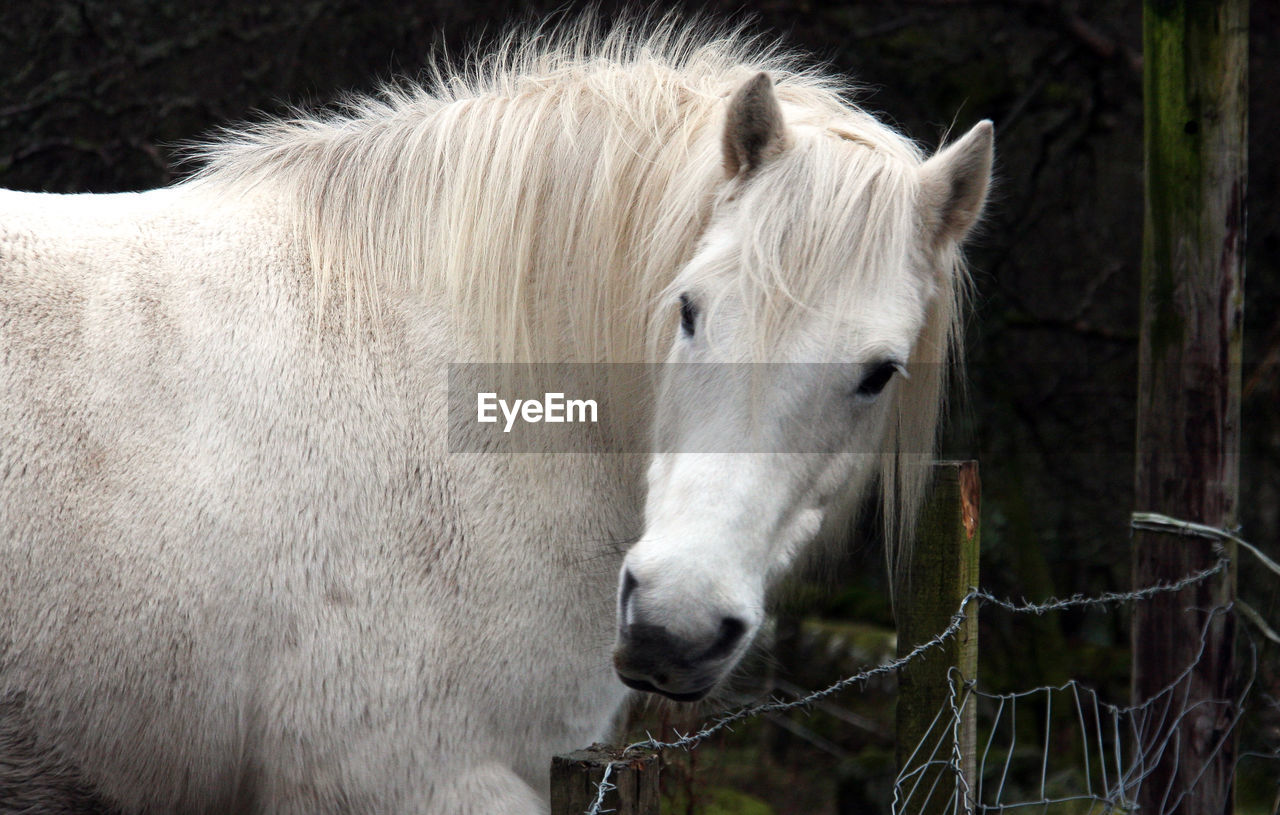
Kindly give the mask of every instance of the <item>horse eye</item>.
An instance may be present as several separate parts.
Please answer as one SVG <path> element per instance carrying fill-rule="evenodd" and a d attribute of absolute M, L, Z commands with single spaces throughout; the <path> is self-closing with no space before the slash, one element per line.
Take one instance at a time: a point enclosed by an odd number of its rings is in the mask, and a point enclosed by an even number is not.
<path fill-rule="evenodd" d="M 685 293 L 680 296 L 681 328 L 685 336 L 690 337 L 694 336 L 696 323 L 699 311 L 697 307 Z"/>
<path fill-rule="evenodd" d="M 887 385 L 895 373 L 901 369 L 901 364 L 887 361 L 881 363 L 861 381 L 856 391 L 857 396 L 865 398 L 872 398 L 878 395 Z"/>

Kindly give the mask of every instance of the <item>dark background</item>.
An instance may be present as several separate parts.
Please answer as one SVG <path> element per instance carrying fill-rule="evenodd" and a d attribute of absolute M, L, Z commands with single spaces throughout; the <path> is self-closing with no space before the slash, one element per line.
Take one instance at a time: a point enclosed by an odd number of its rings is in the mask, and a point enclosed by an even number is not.
<path fill-rule="evenodd" d="M 712 2 L 693 7 L 716 18 L 752 20 L 752 28 L 812 54 L 863 86 L 859 101 L 929 147 L 987 117 L 997 124 L 997 182 L 984 227 L 969 251 L 977 294 L 968 329 L 968 386 L 954 406 L 944 452 L 981 461 L 984 494 L 982 583 L 998 594 L 1033 598 L 1129 588 L 1128 517 L 1132 503 L 1137 308 L 1142 224 L 1141 7 L 1137 0 L 891 0 L 840 4 L 763 0 L 752 5 Z M 0 12 L 0 187 L 60 192 L 140 190 L 180 179 L 173 148 L 225 124 L 283 111 L 287 104 L 320 105 L 398 75 L 412 76 L 445 45 L 453 56 L 515 22 L 536 20 L 567 5 L 537 2 L 357 0 L 239 3 L 153 0 L 41 0 L 7 3 Z M 1252 9 L 1250 131 L 1241 501 L 1242 534 L 1276 556 L 1280 534 L 1280 211 L 1276 197 L 1280 116 L 1280 3 L 1255 2 Z M 982 674 L 989 686 L 1007 691 L 1082 676 L 1120 703 L 1127 695 L 1127 614 L 1122 611 L 1015 620 L 992 614 L 982 622 Z M 888 623 L 877 554 L 867 546 L 823 608 L 830 614 Z M 1268 753 L 1280 744 L 1276 647 L 1264 648 L 1259 690 L 1246 721 L 1247 748 Z M 1275 626 L 1280 619 L 1277 584 L 1246 562 L 1241 565 L 1242 596 Z M 602 17 L 614 16 L 622 6 L 603 2 Z"/>

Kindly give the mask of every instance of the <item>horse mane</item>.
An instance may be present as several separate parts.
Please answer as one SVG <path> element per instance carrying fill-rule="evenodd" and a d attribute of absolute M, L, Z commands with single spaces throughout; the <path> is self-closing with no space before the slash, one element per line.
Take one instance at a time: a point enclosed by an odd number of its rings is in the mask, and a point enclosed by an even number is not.
<path fill-rule="evenodd" d="M 808 271 L 841 252 L 851 273 L 885 268 L 875 253 L 891 252 L 918 229 L 909 174 L 923 159 L 918 147 L 849 101 L 846 82 L 755 36 L 701 22 L 688 25 L 669 17 L 603 26 L 593 17 L 553 27 L 514 31 L 455 71 L 435 63 L 421 82 L 387 85 L 377 95 L 350 98 L 328 113 L 302 112 L 237 129 L 187 151 L 201 166 L 187 183 L 229 192 L 274 184 L 296 203 L 296 235 L 312 266 L 317 315 L 337 307 L 349 326 L 367 320 L 376 325 L 389 291 L 421 292 L 445 301 L 486 362 L 660 362 L 672 332 L 671 279 L 693 255 L 722 187 L 720 137 L 729 94 L 758 72 L 769 72 L 789 120 L 827 131 L 832 139 L 805 162 L 767 169 L 742 194 L 741 207 L 753 211 L 758 233 L 743 264 L 761 346 L 766 349 L 787 330 L 786 317 L 829 294 Z M 879 474 L 891 568 L 913 533 L 913 519 L 925 490 L 949 364 L 956 353 L 964 269 L 957 253 L 938 258 L 940 286 L 906 381 L 898 383 Z M 778 197 L 763 176 L 792 193 Z"/>

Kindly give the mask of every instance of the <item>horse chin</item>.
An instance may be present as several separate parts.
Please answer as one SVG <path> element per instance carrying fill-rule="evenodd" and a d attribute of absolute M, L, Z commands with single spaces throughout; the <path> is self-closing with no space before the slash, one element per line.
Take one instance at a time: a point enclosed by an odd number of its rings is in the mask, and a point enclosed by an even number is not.
<path fill-rule="evenodd" d="M 714 683 L 699 690 L 688 692 L 677 692 L 661 688 L 646 680 L 629 678 L 619 673 L 619 678 L 626 686 L 635 690 L 651 693 L 679 702 L 697 702 L 706 697 L 714 687 Z"/>

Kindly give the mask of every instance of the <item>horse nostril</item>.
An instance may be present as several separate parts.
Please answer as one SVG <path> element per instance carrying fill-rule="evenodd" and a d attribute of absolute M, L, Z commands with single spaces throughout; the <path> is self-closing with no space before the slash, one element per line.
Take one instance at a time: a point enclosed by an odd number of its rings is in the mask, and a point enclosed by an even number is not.
<path fill-rule="evenodd" d="M 638 582 L 628 568 L 624 570 L 620 598 L 620 604 L 624 609 L 627 605 L 631 595 L 638 586 Z"/>
<path fill-rule="evenodd" d="M 638 582 L 628 568 L 623 568 L 622 583 L 619 596 L 619 620 L 622 632 L 626 630 L 633 624 L 633 612 L 630 606 L 629 602 L 634 592 L 638 586 Z"/>
<path fill-rule="evenodd" d="M 737 617 L 725 617 L 721 621 L 717 638 L 707 653 L 707 658 L 717 658 L 725 656 L 732 652 L 744 635 L 747 629 L 746 623 Z"/>

